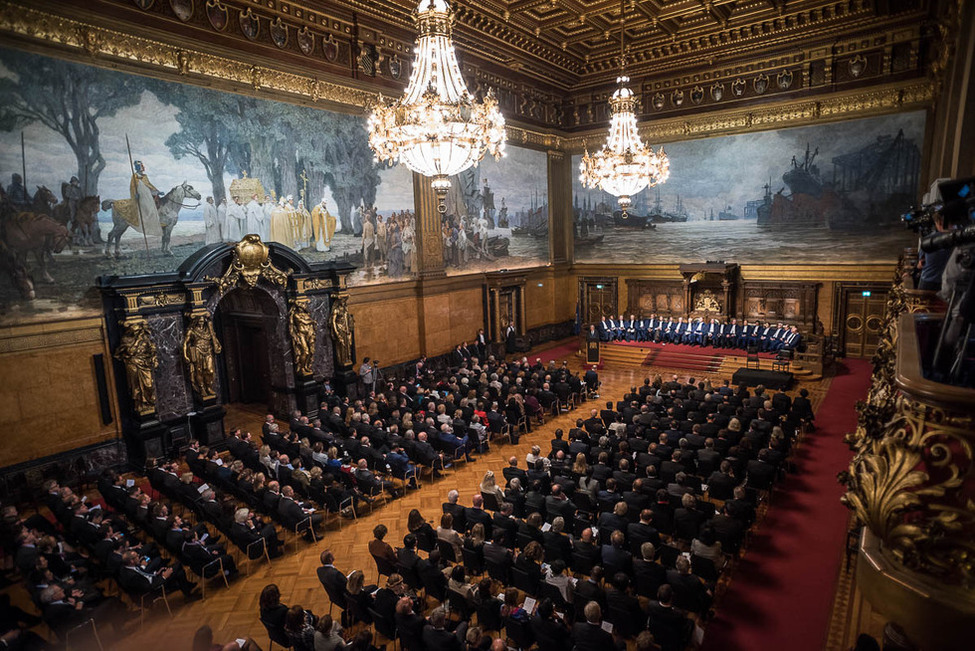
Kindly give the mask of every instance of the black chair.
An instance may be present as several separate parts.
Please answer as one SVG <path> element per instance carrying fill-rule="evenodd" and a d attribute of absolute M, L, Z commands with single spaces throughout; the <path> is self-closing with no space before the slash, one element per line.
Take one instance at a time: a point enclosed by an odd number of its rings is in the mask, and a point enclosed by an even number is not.
<path fill-rule="evenodd" d="M 713 586 L 718 581 L 720 574 L 713 560 L 707 558 L 692 554 L 691 559 L 691 569 L 692 573 L 698 576 L 705 581 Z"/>
<path fill-rule="evenodd" d="M 510 575 L 511 565 L 493 562 L 489 560 L 485 560 L 485 567 L 490 578 L 506 585 L 510 582 Z"/>
<path fill-rule="evenodd" d="M 549 597 L 558 612 L 566 613 L 569 606 L 558 587 L 543 580 L 539 583 L 538 590 L 538 599 L 541 600 Z"/>
<path fill-rule="evenodd" d="M 479 550 L 471 549 L 465 546 L 462 549 L 463 564 L 470 575 L 478 576 L 484 573 L 484 563 L 482 554 Z"/>
<path fill-rule="evenodd" d="M 536 596 L 538 589 L 538 585 L 527 572 L 517 567 L 511 567 L 511 582 L 513 586 L 531 596 Z"/>
<path fill-rule="evenodd" d="M 587 513 L 591 513 L 595 511 L 596 505 L 590 493 L 580 490 L 578 490 L 573 492 L 570 498 L 575 505 L 577 509 L 581 510 Z"/>
<path fill-rule="evenodd" d="M 526 546 L 534 540 L 530 535 L 519 532 L 516 535 L 516 545 L 519 550 L 524 550 Z"/>
<path fill-rule="evenodd" d="M 416 569 L 397 563 L 396 567 L 397 571 L 403 578 L 406 583 L 413 589 L 417 591 L 422 590 L 424 586 Z"/>
<path fill-rule="evenodd" d="M 488 493 L 480 492 L 483 499 L 483 508 L 495 512 L 500 511 L 500 504 L 497 495 L 494 493 Z"/>
<path fill-rule="evenodd" d="M 478 603 L 475 608 L 477 616 L 477 625 L 484 631 L 500 631 L 503 625 L 500 612 L 501 607 L 501 603 L 498 599 L 487 598 Z"/>
<path fill-rule="evenodd" d="M 443 603 L 446 599 L 446 586 L 442 583 L 435 583 L 427 579 L 427 575 L 425 574 L 421 576 L 421 577 L 426 595 L 435 598 L 439 603 Z"/>
<path fill-rule="evenodd" d="M 591 572 L 593 565 L 591 559 L 587 556 L 581 555 L 574 552 L 572 553 L 571 569 L 574 574 L 582 574 L 588 576 Z"/>
<path fill-rule="evenodd" d="M 665 567 L 669 569 L 675 569 L 676 561 L 680 554 L 680 551 L 676 548 L 669 545 L 661 545 L 657 551 L 657 560 Z"/>
<path fill-rule="evenodd" d="M 507 616 L 504 620 L 504 626 L 507 637 L 522 651 L 527 651 L 534 643 L 534 636 L 531 630 L 529 622 L 520 622 Z"/>
<path fill-rule="evenodd" d="M 437 540 L 437 548 L 439 549 L 442 560 L 449 563 L 454 564 L 458 562 L 454 546 L 448 542 L 443 540 Z"/>
<path fill-rule="evenodd" d="M 414 533 L 417 539 L 417 548 L 423 551 L 429 552 L 436 548 L 437 541 L 435 533 L 430 529 L 424 527 L 415 531 Z"/>
<path fill-rule="evenodd" d="M 624 638 L 632 637 L 642 622 L 633 621 L 632 613 L 626 609 L 621 609 L 610 606 L 606 616 L 606 620 L 613 624 L 615 633 Z"/>
<path fill-rule="evenodd" d="M 468 621 L 474 611 L 474 607 L 467 598 L 465 594 L 453 589 L 448 589 L 447 594 L 447 607 L 450 612 L 455 612 L 459 614 L 461 621 Z"/>
<path fill-rule="evenodd" d="M 331 616 L 332 606 L 338 606 L 340 610 L 340 614 L 346 610 L 346 597 L 344 591 L 337 591 L 323 585 L 324 588 L 329 598 L 329 613 Z"/>
<path fill-rule="evenodd" d="M 290 640 L 282 627 L 275 626 L 267 622 L 265 619 L 261 618 L 260 622 L 264 625 L 269 637 L 269 651 L 272 649 L 274 644 L 278 644 L 284 649 L 289 649 L 292 647 Z"/>
<path fill-rule="evenodd" d="M 397 635 L 397 631 L 395 621 L 383 615 L 369 607 L 368 612 L 373 622 L 376 631 L 388 640 L 395 646 Z"/>
<path fill-rule="evenodd" d="M 376 564 L 378 576 L 387 576 L 387 577 L 396 572 L 396 565 L 385 558 L 373 555 L 373 558 Z"/>

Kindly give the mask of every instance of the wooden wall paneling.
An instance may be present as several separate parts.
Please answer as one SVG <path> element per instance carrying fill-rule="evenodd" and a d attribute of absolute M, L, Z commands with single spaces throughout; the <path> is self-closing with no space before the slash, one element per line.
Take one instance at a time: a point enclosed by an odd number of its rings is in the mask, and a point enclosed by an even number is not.
<path fill-rule="evenodd" d="M 736 317 L 750 320 L 759 319 L 763 321 L 780 322 L 798 326 L 802 332 L 818 331 L 818 293 L 821 283 L 797 281 L 751 281 L 745 280 L 742 284 L 742 297 Z"/>
<path fill-rule="evenodd" d="M 638 317 L 647 317 L 651 314 L 683 316 L 685 312 L 684 297 L 684 288 L 681 280 L 660 280 L 626 279 L 625 283 L 627 288 L 627 303 L 626 314 L 634 314 Z"/>

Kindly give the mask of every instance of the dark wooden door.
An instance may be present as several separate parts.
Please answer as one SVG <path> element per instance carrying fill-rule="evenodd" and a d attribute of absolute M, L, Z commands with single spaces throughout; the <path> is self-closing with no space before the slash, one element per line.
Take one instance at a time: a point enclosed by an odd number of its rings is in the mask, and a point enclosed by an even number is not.
<path fill-rule="evenodd" d="M 266 334 L 263 325 L 238 321 L 238 368 L 240 372 L 240 393 L 239 402 L 270 404 L 270 371 L 267 351 L 268 347 Z"/>
<path fill-rule="evenodd" d="M 588 324 L 598 324 L 603 317 L 612 318 L 618 314 L 618 293 L 616 279 L 580 279 L 580 291 L 582 302 L 582 320 Z"/>
<path fill-rule="evenodd" d="M 853 357 L 869 358 L 873 355 L 879 342 L 887 297 L 887 292 L 850 290 L 846 292 L 843 315 L 844 315 L 844 347 L 846 356 Z"/>

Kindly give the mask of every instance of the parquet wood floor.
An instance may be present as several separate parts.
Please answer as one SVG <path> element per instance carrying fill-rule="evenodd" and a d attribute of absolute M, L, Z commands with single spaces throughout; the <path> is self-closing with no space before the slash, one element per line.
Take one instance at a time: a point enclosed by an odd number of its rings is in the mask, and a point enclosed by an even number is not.
<path fill-rule="evenodd" d="M 400 545 L 405 534 L 407 514 L 415 507 L 436 527 L 447 492 L 455 488 L 460 492 L 461 502 L 468 505 L 485 472 L 490 469 L 499 477 L 510 456 L 515 455 L 523 468 L 525 456 L 536 442 L 547 453 L 555 428 L 570 429 L 578 417 L 588 417 L 589 408 L 600 407 L 608 400 L 617 401 L 631 386 L 642 384 L 643 378 L 659 373 L 677 372 L 682 380 L 688 376 L 687 370 L 647 368 L 606 368 L 600 371 L 601 398 L 582 404 L 572 411 L 553 418 L 520 439 L 519 444 L 493 445 L 490 451 L 441 478 L 425 480 L 421 488 L 353 520 L 343 520 L 341 530 L 332 526 L 316 544 L 299 541 L 297 554 L 290 545 L 285 555 L 268 564 L 252 564 L 250 574 L 242 575 L 227 588 L 213 582 L 205 600 L 183 605 L 182 595 L 172 596 L 173 618 L 168 617 L 164 607 L 159 606 L 147 617 L 143 630 L 114 641 L 103 640 L 107 649 L 122 651 L 174 651 L 189 648 L 195 630 L 203 624 L 211 625 L 217 641 L 224 642 L 249 635 L 264 649 L 268 649 L 268 637 L 258 618 L 258 596 L 267 583 L 277 583 L 285 604 L 299 604 L 316 613 L 328 612 L 328 598 L 316 576 L 320 552 L 327 548 L 335 553 L 337 567 L 346 573 L 358 568 L 365 572 L 367 583 L 379 583 L 376 566 L 367 549 L 375 525 L 383 522 L 389 529 L 388 542 L 395 547 Z M 236 409 L 229 414 L 227 427 L 241 426 L 258 433 L 264 417 L 259 409 Z M 831 379 L 827 378 L 814 382 L 805 382 L 801 385 L 809 389 L 814 408 L 818 407 Z M 568 365 L 575 370 L 582 369 L 584 360 L 570 356 Z M 731 375 L 693 375 L 699 380 L 709 376 L 714 384 Z M 25 593 L 14 600 L 23 605 Z M 528 357 L 533 360 L 537 354 L 534 350 Z"/>

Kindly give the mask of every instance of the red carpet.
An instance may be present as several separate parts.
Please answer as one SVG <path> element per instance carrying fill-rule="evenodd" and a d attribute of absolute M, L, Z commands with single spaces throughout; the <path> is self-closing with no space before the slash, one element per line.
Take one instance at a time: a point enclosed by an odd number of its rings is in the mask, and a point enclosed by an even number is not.
<path fill-rule="evenodd" d="M 731 583 L 706 631 L 704 649 L 728 651 L 764 649 L 787 649 L 791 651 L 820 650 L 824 645 L 837 576 L 844 549 L 848 511 L 839 501 L 844 489 L 836 482 L 836 474 L 846 468 L 851 454 L 843 441 L 843 435 L 856 427 L 855 401 L 865 397 L 869 384 L 871 368 L 867 360 L 848 359 L 838 363 L 837 373 L 816 415 L 817 431 L 807 435 L 796 455 L 799 473 L 790 475 L 777 491 L 764 523 L 755 531 L 745 559 L 739 563 Z"/>
<path fill-rule="evenodd" d="M 547 365 L 549 361 L 553 360 L 560 364 L 563 360 L 570 361 L 571 366 L 579 349 L 580 344 L 578 339 L 574 337 L 567 340 L 564 340 L 551 348 L 540 351 L 534 351 L 526 355 L 530 363 L 534 363 L 536 358 L 541 358 L 543 363 Z"/>

